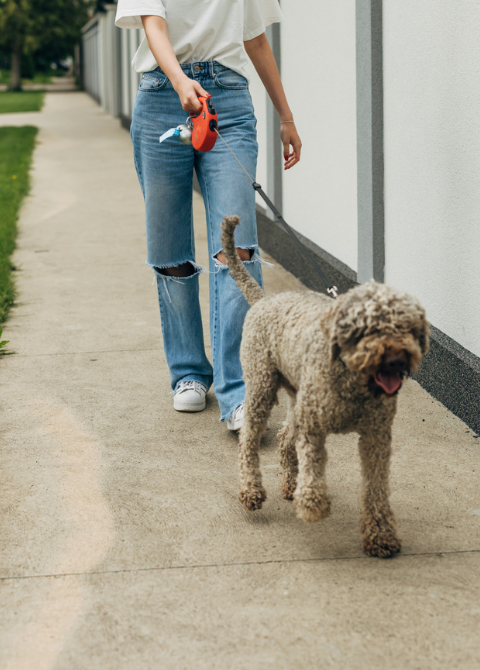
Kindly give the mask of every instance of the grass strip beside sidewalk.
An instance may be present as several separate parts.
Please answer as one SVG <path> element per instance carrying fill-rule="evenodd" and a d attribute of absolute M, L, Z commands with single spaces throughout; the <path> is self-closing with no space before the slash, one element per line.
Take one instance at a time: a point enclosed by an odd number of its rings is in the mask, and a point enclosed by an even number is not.
<path fill-rule="evenodd" d="M 10 257 L 15 248 L 17 229 L 18 214 L 23 199 L 29 189 L 29 171 L 38 128 L 31 126 L 21 127 L 0 127 L 0 324 L 6 320 L 8 312 L 14 301 L 15 291 L 12 275 L 13 268 Z"/>
<path fill-rule="evenodd" d="M 20 92 L 0 92 L 0 114 L 5 113 L 40 111 L 43 105 L 44 93 L 43 91 L 24 91 Z"/>

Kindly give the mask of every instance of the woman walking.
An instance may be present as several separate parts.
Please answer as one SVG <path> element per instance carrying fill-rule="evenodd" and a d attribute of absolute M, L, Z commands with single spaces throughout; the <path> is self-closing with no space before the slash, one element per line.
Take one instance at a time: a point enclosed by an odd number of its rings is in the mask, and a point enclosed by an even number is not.
<path fill-rule="evenodd" d="M 188 114 L 202 108 L 197 96 L 210 94 L 218 115 L 220 132 L 250 174 L 255 177 L 257 160 L 256 121 L 248 87 L 247 54 L 253 63 L 280 117 L 286 170 L 296 164 L 300 158 L 301 144 L 265 31 L 269 24 L 282 20 L 278 0 L 119 0 L 115 24 L 122 28 L 144 28 L 146 35 L 133 60 L 133 68 L 142 75 L 133 113 L 131 131 L 136 169 L 145 200 L 147 237 L 147 262 L 156 273 L 164 346 L 174 394 L 174 408 L 179 411 L 202 411 L 206 405 L 206 393 L 213 382 L 222 418 L 230 430 L 238 430 L 243 422 L 244 385 L 239 355 L 242 328 L 248 305 L 229 274 L 222 251 L 220 225 L 225 215 L 240 215 L 241 223 L 236 237 L 239 255 L 254 278 L 262 285 L 256 226 L 255 193 L 244 173 L 220 139 L 209 153 L 202 153 L 174 139 L 159 144 L 159 137 L 169 129 L 184 123 Z M 213 368 L 205 353 L 199 298 L 199 275 L 203 269 L 195 261 L 192 209 L 193 170 L 197 173 L 206 209 L 209 248 L 210 326 Z"/>

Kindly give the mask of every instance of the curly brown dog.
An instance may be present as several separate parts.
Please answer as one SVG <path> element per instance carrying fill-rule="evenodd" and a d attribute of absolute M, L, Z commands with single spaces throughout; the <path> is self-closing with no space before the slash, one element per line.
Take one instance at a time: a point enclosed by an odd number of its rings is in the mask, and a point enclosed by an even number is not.
<path fill-rule="evenodd" d="M 397 394 L 404 376 L 417 368 L 423 354 L 427 352 L 429 327 L 423 309 L 415 298 L 374 282 L 357 286 L 335 300 L 314 292 L 284 292 L 266 297 L 256 281 L 250 276 L 237 255 L 233 233 L 239 222 L 239 217 L 224 217 L 222 242 L 230 273 L 252 307 L 245 319 L 241 349 L 241 359 L 246 387 L 244 424 L 240 432 L 239 459 L 241 476 L 240 501 L 248 511 L 259 509 L 266 498 L 259 465 L 259 442 L 280 387 L 286 389 L 289 399 L 287 422 L 279 434 L 281 463 L 283 471 L 282 491 L 284 499 L 294 499 L 298 515 L 307 522 L 319 521 L 330 514 L 330 503 L 324 477 L 327 457 L 325 443 L 327 434 L 357 432 L 364 485 L 362 499 L 361 529 L 364 551 L 371 556 L 388 557 L 398 552 L 401 546 L 388 497 L 388 482 L 392 427 L 397 405 Z"/>

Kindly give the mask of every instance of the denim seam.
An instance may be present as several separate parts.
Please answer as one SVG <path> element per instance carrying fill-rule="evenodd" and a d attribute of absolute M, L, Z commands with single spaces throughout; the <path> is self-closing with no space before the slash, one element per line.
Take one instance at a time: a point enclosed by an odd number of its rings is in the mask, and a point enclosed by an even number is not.
<path fill-rule="evenodd" d="M 215 357 L 217 342 L 217 324 L 218 318 L 217 309 L 218 299 L 217 292 L 218 288 L 216 279 L 214 277 L 213 304 L 213 311 L 214 315 L 213 324 L 214 326 L 212 340 L 212 357 L 215 361 Z M 204 178 L 205 192 L 204 198 L 207 220 L 207 224 L 209 231 L 211 243 L 211 247 L 213 248 L 214 239 L 213 232 L 213 225 L 208 225 L 208 221 L 211 220 L 211 213 L 209 193 L 207 179 Z"/>
<path fill-rule="evenodd" d="M 164 329 L 164 314 L 162 308 L 162 302 L 158 285 L 158 282 L 157 284 L 157 291 L 159 306 L 160 316 L 161 326 L 162 338 L 166 337 L 165 336 Z M 168 291 L 168 290 L 165 285 L 165 290 L 166 290 L 170 300 L 171 303 L 171 300 Z"/>
<path fill-rule="evenodd" d="M 130 132 L 130 135 L 133 147 L 133 153 L 134 163 L 135 169 L 137 173 L 141 187 L 143 195 L 145 198 L 145 194 L 143 182 L 143 177 L 141 169 L 140 171 L 139 163 L 137 158 L 135 144 L 132 136 L 132 132 Z M 133 127 L 133 123 L 131 127 L 132 129 Z"/>

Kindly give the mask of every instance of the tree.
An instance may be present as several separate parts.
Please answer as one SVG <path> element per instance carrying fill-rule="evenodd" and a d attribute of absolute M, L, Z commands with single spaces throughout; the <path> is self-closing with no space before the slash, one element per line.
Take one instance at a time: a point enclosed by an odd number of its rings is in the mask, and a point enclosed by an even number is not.
<path fill-rule="evenodd" d="M 30 0 L 2 0 L 0 7 L 0 34 L 5 45 L 5 48 L 9 49 L 11 53 L 11 74 L 9 90 L 21 90 L 21 58 L 24 50 L 25 38 L 28 30 L 29 18 L 28 13 Z"/>
<path fill-rule="evenodd" d="M 54 52 L 57 58 L 65 57 L 71 53 L 75 44 L 80 40 L 81 28 L 86 22 L 92 9 L 96 3 L 92 0 L 0 0 L 0 45 L 11 53 L 11 72 L 9 90 L 21 90 L 21 67 L 22 55 L 26 53 L 32 54 L 43 49 L 50 54 Z"/>

